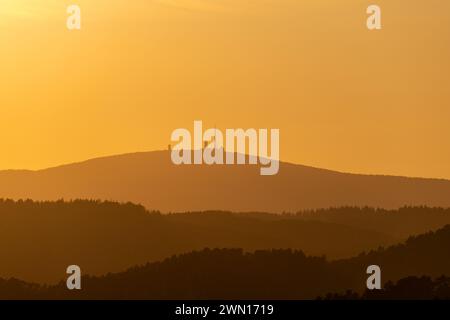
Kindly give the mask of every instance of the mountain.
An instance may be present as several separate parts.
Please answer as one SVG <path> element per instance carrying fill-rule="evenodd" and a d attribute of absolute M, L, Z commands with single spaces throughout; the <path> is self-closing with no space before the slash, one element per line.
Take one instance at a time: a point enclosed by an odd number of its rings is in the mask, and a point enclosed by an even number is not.
<path fill-rule="evenodd" d="M 385 285 L 385 292 L 391 299 L 393 294 L 404 295 L 405 286 L 409 288 L 408 296 L 422 298 L 428 292 L 422 292 L 423 288 L 438 289 L 435 285 L 411 281 L 411 276 L 427 276 L 440 279 L 439 284 L 445 284 L 440 295 L 449 298 L 448 278 L 441 277 L 450 275 L 450 256 L 448 252 L 450 245 L 450 225 L 439 230 L 408 239 L 405 243 L 352 258 L 331 262 L 322 257 L 306 256 L 302 251 L 290 250 L 262 250 L 249 253 L 239 249 L 208 249 L 170 257 L 162 261 L 131 268 L 124 272 L 97 277 L 87 276 L 82 277 L 82 290 L 68 291 L 64 280 L 55 286 L 45 287 L 24 283 L 17 280 L 0 280 L 0 298 L 8 298 L 20 296 L 24 298 L 91 299 L 312 299 L 330 292 L 343 292 L 350 290 L 361 292 L 365 291 L 367 277 L 366 270 L 369 265 L 376 264 L 380 265 L 382 281 Z M 392 281 L 398 281 L 396 289 L 392 287 Z M 431 295 L 438 293 L 430 291 Z"/>
<path fill-rule="evenodd" d="M 293 212 L 306 209 L 346 206 L 366 206 L 386 208 L 419 205 L 450 207 L 450 181 L 447 180 L 352 174 L 338 172 L 281 162 L 279 174 L 272 176 L 260 176 L 260 165 L 185 165 L 177 166 L 171 163 L 169 151 L 156 151 L 107 157 L 36 171 L 14 170 L 0 171 L 0 198 L 45 200 L 70 199 L 99 199 L 139 203 L 148 208 L 166 212 L 197 211 L 215 209 L 235 211 Z"/>

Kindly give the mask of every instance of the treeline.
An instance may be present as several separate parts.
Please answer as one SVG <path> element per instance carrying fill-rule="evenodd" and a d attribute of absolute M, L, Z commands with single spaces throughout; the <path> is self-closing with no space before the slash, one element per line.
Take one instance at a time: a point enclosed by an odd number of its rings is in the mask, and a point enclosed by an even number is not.
<path fill-rule="evenodd" d="M 329 299 L 342 297 L 338 295 L 325 295 L 330 292 L 347 292 L 347 298 L 360 298 L 356 293 L 364 292 L 367 278 L 366 269 L 368 265 L 377 264 L 381 267 L 381 277 L 385 285 L 383 291 L 364 293 L 363 298 L 383 299 L 404 297 L 408 293 L 411 297 L 424 298 L 445 298 L 450 272 L 450 225 L 437 231 L 410 238 L 404 244 L 374 251 L 354 258 L 329 262 L 326 258 L 305 255 L 302 251 L 288 249 L 274 250 L 264 250 L 248 253 L 241 249 L 209 249 L 173 256 L 162 261 L 131 268 L 124 272 L 95 277 L 85 275 L 82 279 L 82 290 L 68 291 L 65 281 L 53 286 L 41 286 L 13 280 L 0 281 L 0 299 L 8 299 L 20 297 L 26 299 L 219 299 L 314 299 L 321 296 Z M 425 279 L 437 278 L 427 285 Z M 410 278 L 412 276 L 420 277 L 424 275 L 430 278 Z"/>
<path fill-rule="evenodd" d="M 362 294 L 349 290 L 344 293 L 328 294 L 323 297 L 319 297 L 320 300 L 324 299 L 325 300 L 450 300 L 450 277 L 442 276 L 433 280 L 433 279 L 427 276 L 418 277 L 414 276 L 403 278 L 395 283 L 391 281 L 388 281 L 381 290 L 367 290 Z"/>
<path fill-rule="evenodd" d="M 312 220 L 346 225 L 358 228 L 361 228 L 388 234 L 396 237 L 405 239 L 411 235 L 424 233 L 431 230 L 435 230 L 447 224 L 450 224 L 450 208 L 433 208 L 421 206 L 415 207 L 405 207 L 394 210 L 388 210 L 380 208 L 362 207 L 345 207 L 311 210 L 307 210 L 294 214 L 297 218 L 308 221 Z"/>

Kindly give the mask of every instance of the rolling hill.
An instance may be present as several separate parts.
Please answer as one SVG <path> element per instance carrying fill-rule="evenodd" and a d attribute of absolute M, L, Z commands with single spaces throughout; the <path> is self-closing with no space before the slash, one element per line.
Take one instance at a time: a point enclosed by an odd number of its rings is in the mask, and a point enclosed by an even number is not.
<path fill-rule="evenodd" d="M 368 175 L 350 174 L 281 162 L 278 176 L 260 176 L 259 166 L 241 165 L 223 165 L 219 166 L 195 165 L 172 165 L 168 151 L 154 151 L 99 158 L 77 163 L 36 171 L 16 170 L 0 171 L 0 198 L 44 200 L 71 199 L 99 199 L 139 203 L 150 209 L 160 210 L 164 212 L 198 211 L 214 209 L 235 211 L 294 212 L 304 209 L 308 209 L 347 206 L 369 206 L 389 209 L 405 206 L 429 206 L 450 207 L 450 181 L 446 180 Z"/>

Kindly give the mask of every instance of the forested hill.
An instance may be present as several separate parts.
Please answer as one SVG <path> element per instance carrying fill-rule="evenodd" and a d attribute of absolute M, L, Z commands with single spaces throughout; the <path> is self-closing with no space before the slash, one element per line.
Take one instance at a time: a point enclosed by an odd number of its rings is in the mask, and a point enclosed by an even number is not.
<path fill-rule="evenodd" d="M 405 206 L 413 206 L 450 207 L 450 181 L 446 180 L 343 173 L 296 164 L 281 162 L 278 174 L 273 176 L 260 176 L 260 165 L 174 165 L 171 161 L 169 151 L 153 151 L 104 157 L 37 171 L 0 171 L 0 197 L 16 199 L 30 198 L 36 200 L 78 199 L 97 199 L 141 203 L 147 208 L 170 212 L 215 210 L 244 211 L 263 211 L 277 213 L 285 211 L 295 212 L 299 210 L 347 206 L 366 206 L 393 209 Z"/>

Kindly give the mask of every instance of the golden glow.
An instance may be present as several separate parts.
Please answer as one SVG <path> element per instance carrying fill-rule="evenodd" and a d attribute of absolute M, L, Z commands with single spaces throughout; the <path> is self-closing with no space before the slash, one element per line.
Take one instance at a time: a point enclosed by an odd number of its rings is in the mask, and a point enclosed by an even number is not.
<path fill-rule="evenodd" d="M 82 31 L 68 31 L 65 26 L 67 6 L 74 1 L 38 0 L 0 0 L 0 149 L 0 169 L 17 168 L 41 168 L 110 154 L 167 148 L 172 129 L 192 126 L 193 119 L 203 120 L 206 127 L 281 128 L 281 158 L 293 162 L 345 171 L 450 178 L 450 60 L 450 1 L 418 0 L 405 2 L 377 0 L 383 11 L 383 31 L 369 32 L 365 27 L 365 4 L 358 0 L 333 1 L 325 0 L 221 0 L 134 0 L 78 0 L 82 10 Z"/>
<path fill-rule="evenodd" d="M 0 19 L 10 19 L 16 21 L 22 19 L 31 19 L 44 18 L 48 16 L 58 4 L 63 1 L 51 0 L 41 1 L 19 0 L 0 0 Z M 9 20 L 8 23 L 12 23 Z"/>

